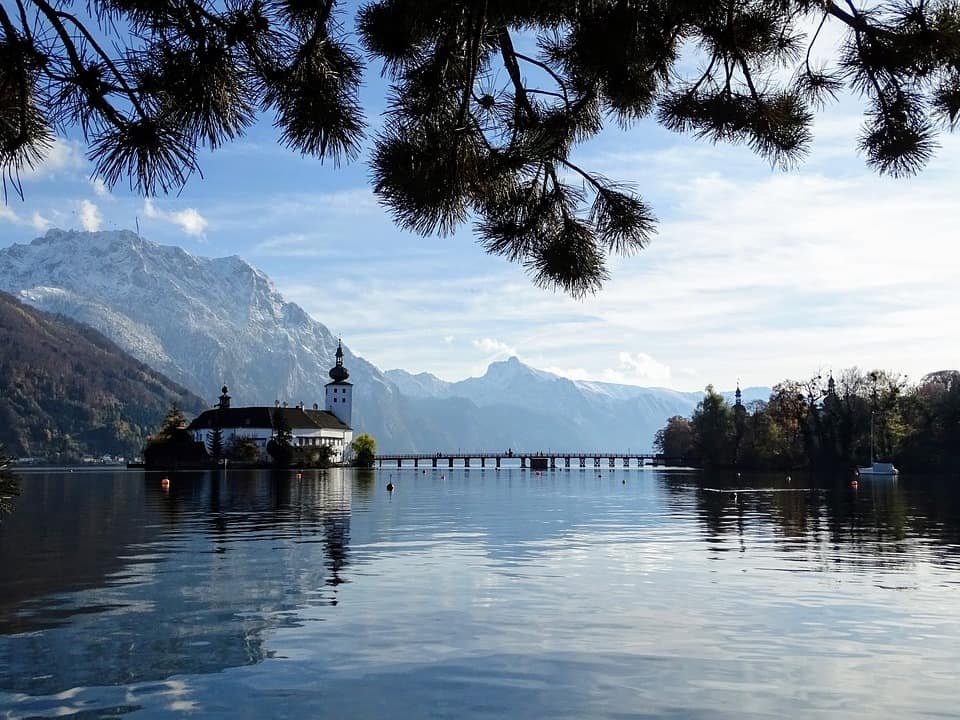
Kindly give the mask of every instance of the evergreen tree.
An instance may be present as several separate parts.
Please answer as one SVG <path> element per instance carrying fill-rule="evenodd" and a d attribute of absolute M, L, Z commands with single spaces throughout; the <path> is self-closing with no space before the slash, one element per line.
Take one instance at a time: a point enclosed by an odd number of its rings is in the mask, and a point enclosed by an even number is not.
<path fill-rule="evenodd" d="M 703 399 L 698 405 L 690 421 L 694 432 L 694 453 L 706 467 L 726 466 L 733 463 L 733 441 L 735 434 L 733 411 L 725 399 L 715 391 L 712 385 L 707 385 Z"/>
<path fill-rule="evenodd" d="M 903 472 L 954 472 L 960 469 L 960 371 L 943 371 L 927 375 L 916 387 L 910 387 L 901 375 L 883 371 L 862 372 L 854 368 L 844 371 L 836 383 L 831 381 L 824 390 L 819 377 L 805 383 L 786 381 L 775 386 L 768 402 L 756 401 L 743 411 L 739 466 L 759 470 L 807 468 L 818 471 L 846 471 L 869 462 L 871 419 L 873 415 L 877 459 L 891 461 Z M 655 446 L 663 451 L 685 435 L 687 426 L 692 434 L 692 448 L 685 458 L 694 465 L 714 466 L 728 463 L 738 445 L 736 422 L 729 423 L 730 410 L 723 399 L 708 386 L 708 391 L 690 421 L 674 416 L 656 435 Z"/>
<path fill-rule="evenodd" d="M 176 436 L 178 431 L 185 430 L 188 424 L 184 415 L 176 403 L 172 403 L 164 419 L 161 429 L 157 435 L 168 438 Z"/>
<path fill-rule="evenodd" d="M 218 463 L 223 457 L 224 450 L 222 429 L 218 425 L 213 427 L 208 437 L 207 448 L 208 453 L 215 463 Z"/>
<path fill-rule="evenodd" d="M 292 430 L 282 408 L 274 411 L 272 420 L 274 435 L 267 445 L 267 451 L 275 464 L 281 467 L 287 467 L 293 462 L 294 450 L 292 443 Z"/>
<path fill-rule="evenodd" d="M 174 468 L 184 465 L 194 465 L 203 464 L 208 460 L 206 450 L 203 443 L 195 441 L 187 429 L 187 421 L 178 406 L 174 402 L 167 413 L 160 429 L 157 433 L 149 437 L 143 452 L 145 464 L 149 467 Z"/>
<path fill-rule="evenodd" d="M 608 120 L 627 127 L 653 115 L 664 127 L 710 140 L 745 144 L 777 167 L 791 167 L 805 155 L 810 144 L 813 113 L 846 87 L 863 97 L 866 121 L 858 142 L 869 166 L 894 177 L 916 173 L 932 156 L 940 128 L 953 126 L 960 115 L 960 5 L 952 0 L 815 0 L 367 0 L 349 29 L 336 1 L 93 0 L 80 5 L 41 0 L 17 0 L 15 13 L 0 5 L 0 166 L 7 184 L 22 194 L 18 173 L 39 164 L 56 131 L 79 127 L 98 176 L 111 186 L 125 179 L 143 195 L 176 190 L 198 171 L 200 155 L 242 135 L 262 111 L 272 113 L 284 146 L 337 163 L 358 156 L 365 126 L 358 99 L 363 62 L 354 37 L 391 78 L 386 121 L 376 137 L 371 161 L 375 190 L 401 226 L 419 233 L 450 233 L 473 218 L 485 249 L 526 266 L 536 282 L 579 294 L 596 290 L 605 278 L 607 257 L 642 249 L 656 227 L 653 212 L 637 194 L 573 162 L 575 148 L 599 134 Z M 537 38 L 536 50 L 517 49 L 518 33 Z M 811 49 L 828 59 L 823 66 L 811 64 Z M 842 33 L 822 33 L 829 24 Z"/>

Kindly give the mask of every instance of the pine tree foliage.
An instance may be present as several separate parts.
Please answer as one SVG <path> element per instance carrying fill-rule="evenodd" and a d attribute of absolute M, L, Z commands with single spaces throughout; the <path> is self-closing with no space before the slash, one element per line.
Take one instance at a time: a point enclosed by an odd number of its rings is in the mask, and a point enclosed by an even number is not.
<path fill-rule="evenodd" d="M 839 374 L 835 381 L 820 375 L 802 382 L 788 380 L 775 386 L 768 400 L 732 409 L 710 386 L 690 420 L 673 416 L 655 437 L 655 444 L 664 454 L 682 456 L 686 462 L 704 467 L 736 465 L 746 469 L 769 470 L 805 469 L 846 472 L 855 467 L 868 464 L 874 459 L 893 462 L 901 471 L 955 473 L 960 469 L 960 372 L 953 370 L 930 373 L 914 386 L 899 374 L 876 370 L 865 373 L 854 367 Z"/>
<path fill-rule="evenodd" d="M 198 154 L 241 136 L 260 113 L 272 114 L 283 145 L 337 163 L 359 155 L 365 124 L 357 98 L 365 57 L 391 79 L 386 120 L 371 152 L 373 186 L 400 226 L 420 234 L 449 233 L 472 221 L 485 249 L 526 266 L 535 282 L 580 296 L 601 287 L 610 254 L 629 254 L 645 247 L 656 227 L 653 211 L 634 190 L 574 164 L 574 151 L 612 121 L 625 127 L 651 115 L 667 128 L 716 142 L 743 143 L 777 167 L 792 167 L 809 148 L 813 113 L 847 87 L 861 94 L 865 107 L 859 146 L 871 168 L 896 177 L 916 173 L 932 157 L 940 129 L 954 127 L 960 115 L 960 4 L 954 0 L 519 0 L 370 0 L 361 6 L 351 26 L 335 0 L 88 0 L 86 5 L 48 0 L 13 0 L 0 6 L 0 160 L 5 182 L 20 194 L 19 173 L 38 164 L 57 131 L 80 127 L 97 174 L 111 186 L 124 180 L 141 193 L 176 190 L 199 171 Z M 844 29 L 838 46 L 828 48 L 822 30 L 829 22 Z M 810 58 L 829 57 L 823 67 Z"/>
<path fill-rule="evenodd" d="M 187 425 L 187 421 L 182 411 L 176 403 L 172 403 L 165 417 L 161 428 L 158 434 L 163 437 L 172 437 L 180 431 L 186 430 Z"/>
<path fill-rule="evenodd" d="M 215 462 L 219 462 L 224 457 L 224 445 L 222 428 L 216 426 L 210 431 L 206 445 L 206 448 L 209 455 Z"/>

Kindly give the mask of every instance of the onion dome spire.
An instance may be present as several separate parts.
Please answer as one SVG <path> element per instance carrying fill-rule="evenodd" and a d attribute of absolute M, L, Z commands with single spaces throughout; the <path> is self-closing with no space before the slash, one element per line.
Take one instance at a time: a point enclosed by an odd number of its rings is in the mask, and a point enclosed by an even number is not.
<path fill-rule="evenodd" d="M 334 367 L 329 370 L 329 375 L 334 382 L 343 382 L 347 380 L 349 376 L 347 369 L 343 365 L 343 358 L 342 341 L 338 337 L 338 347 L 336 353 L 336 363 Z"/>
<path fill-rule="evenodd" d="M 228 393 L 228 389 L 226 385 L 223 385 L 222 389 L 222 393 L 219 399 L 219 409 L 230 409 L 230 401 L 231 399 Z"/>

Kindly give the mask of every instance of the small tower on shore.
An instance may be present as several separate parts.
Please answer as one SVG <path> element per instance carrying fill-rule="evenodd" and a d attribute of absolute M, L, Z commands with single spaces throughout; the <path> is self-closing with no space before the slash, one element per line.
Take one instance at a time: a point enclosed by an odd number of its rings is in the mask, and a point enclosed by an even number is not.
<path fill-rule="evenodd" d="M 229 409 L 231 399 L 228 393 L 228 389 L 225 384 L 222 388 L 222 393 L 219 399 L 218 409 L 222 410 Z"/>
<path fill-rule="evenodd" d="M 343 358 L 342 343 L 338 338 L 338 347 L 336 353 L 336 362 L 334 367 L 330 369 L 329 374 L 331 381 L 325 385 L 325 410 L 332 413 L 347 426 L 351 426 L 352 412 L 352 383 L 348 382 L 349 374 L 347 370 L 343 365 Z"/>

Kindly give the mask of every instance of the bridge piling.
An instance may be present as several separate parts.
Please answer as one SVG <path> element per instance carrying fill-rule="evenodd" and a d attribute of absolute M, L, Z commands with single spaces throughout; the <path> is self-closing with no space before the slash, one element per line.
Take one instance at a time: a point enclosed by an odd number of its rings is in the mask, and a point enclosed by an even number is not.
<path fill-rule="evenodd" d="M 491 452 L 466 453 L 459 451 L 454 453 L 384 453 L 375 457 L 376 468 L 383 469 L 384 462 L 391 463 L 395 461 L 397 469 L 410 468 L 410 464 L 405 466 L 404 462 L 410 462 L 413 468 L 419 469 L 421 460 L 425 463 L 428 459 L 432 468 L 436 469 L 445 461 L 446 467 L 453 469 L 457 460 L 461 461 L 465 469 L 470 469 L 478 459 L 481 468 L 487 468 L 487 460 L 492 460 L 497 469 L 503 468 L 503 460 L 519 458 L 521 470 L 556 470 L 561 466 L 568 471 L 575 461 L 581 470 L 586 470 L 588 458 L 593 460 L 592 466 L 598 470 L 602 467 L 630 469 L 635 460 L 637 469 L 649 466 L 655 467 L 678 466 L 683 464 L 683 458 L 665 456 L 661 454 L 645 454 L 598 452 L 542 452 L 524 453 L 511 451 L 502 453 Z"/>

